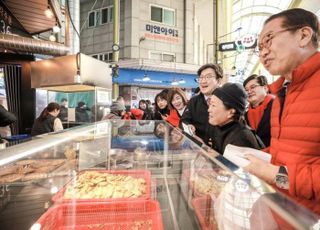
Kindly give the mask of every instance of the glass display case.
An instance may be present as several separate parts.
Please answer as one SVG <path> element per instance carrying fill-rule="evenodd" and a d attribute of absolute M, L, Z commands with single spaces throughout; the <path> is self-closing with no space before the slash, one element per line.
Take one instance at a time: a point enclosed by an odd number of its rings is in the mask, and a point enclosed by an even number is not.
<path fill-rule="evenodd" d="M 205 147 L 200 147 L 178 130 L 164 122 L 156 121 L 130 121 L 119 120 L 101 122 L 72 128 L 59 133 L 52 133 L 39 136 L 29 141 L 0 151 L 0 229 L 177 229 L 301 229 L 319 229 L 319 217 L 277 192 L 271 187 L 220 157 L 216 158 L 217 153 Z"/>
<path fill-rule="evenodd" d="M 45 107 L 51 102 L 55 102 L 61 105 L 59 117 L 63 124 L 64 128 L 69 128 L 75 126 L 93 122 L 100 121 L 102 117 L 110 112 L 110 107 L 112 103 L 112 90 L 104 88 L 93 86 L 79 87 L 63 86 L 58 87 L 54 87 L 51 89 L 36 89 L 36 117 L 38 117 Z"/>

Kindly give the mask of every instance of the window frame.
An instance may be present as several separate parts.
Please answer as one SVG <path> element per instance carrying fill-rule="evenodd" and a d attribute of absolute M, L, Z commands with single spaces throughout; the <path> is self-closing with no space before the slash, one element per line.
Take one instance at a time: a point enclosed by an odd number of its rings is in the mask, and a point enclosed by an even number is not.
<path fill-rule="evenodd" d="M 176 9 L 165 7 L 153 4 L 150 4 L 150 20 L 151 22 L 158 23 L 166 25 L 175 27 L 176 25 Z M 162 15 L 161 22 L 156 21 L 152 20 L 152 7 L 161 8 L 162 10 Z M 173 22 L 173 24 L 165 23 L 164 20 L 164 10 L 171 11 L 174 13 Z"/>
<path fill-rule="evenodd" d="M 98 57 L 96 59 L 104 62 L 108 62 L 108 63 L 112 61 L 112 57 L 113 53 L 112 51 L 107 51 L 109 52 L 105 52 L 90 54 L 91 57 L 95 58 L 94 56 Z M 108 60 L 105 59 L 105 57 L 107 54 Z M 110 60 L 109 58 L 110 56 Z"/>
<path fill-rule="evenodd" d="M 176 54 L 175 53 L 167 52 L 159 51 L 149 50 L 149 59 L 154 60 L 165 62 L 175 62 L 176 58 Z M 165 55 L 169 55 L 173 56 L 173 60 L 171 61 L 165 61 L 163 57 Z M 151 55 L 154 54 L 155 54 L 159 55 L 160 53 L 161 59 L 162 60 L 155 59 L 151 59 Z"/>
<path fill-rule="evenodd" d="M 109 24 L 109 23 L 113 23 L 113 17 L 114 11 L 111 16 L 110 12 L 115 10 L 112 10 L 115 8 L 113 7 L 115 6 L 111 5 L 106 7 L 100 8 L 100 16 L 101 14 L 100 21 L 100 25 Z M 106 9 L 107 11 L 107 22 L 104 22 L 103 24 L 102 19 L 102 11 Z"/>
<path fill-rule="evenodd" d="M 93 11 L 89 11 L 88 14 L 88 28 L 96 27 L 96 10 L 91 10 Z M 90 26 L 90 14 L 93 13 L 94 13 L 94 25 Z"/>

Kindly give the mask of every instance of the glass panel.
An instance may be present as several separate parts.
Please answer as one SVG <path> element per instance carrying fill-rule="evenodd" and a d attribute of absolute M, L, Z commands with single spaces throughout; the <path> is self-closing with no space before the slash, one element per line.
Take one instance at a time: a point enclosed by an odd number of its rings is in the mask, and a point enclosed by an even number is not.
<path fill-rule="evenodd" d="M 175 11 L 171 10 L 164 9 L 164 15 L 163 22 L 170 25 L 175 25 Z"/>
<path fill-rule="evenodd" d="M 96 25 L 99 25 L 100 23 L 100 19 L 101 15 L 100 11 L 96 11 L 96 21 L 95 19 Z"/>
<path fill-rule="evenodd" d="M 90 12 L 89 15 L 89 27 L 91 27 L 95 26 L 95 12 Z"/>
<path fill-rule="evenodd" d="M 108 21 L 108 8 L 105 8 L 101 10 L 101 24 L 107 23 Z"/>
<path fill-rule="evenodd" d="M 109 22 L 113 22 L 113 21 L 114 7 L 109 7 Z"/>
<path fill-rule="evenodd" d="M 157 7 L 153 6 L 151 6 L 151 20 L 153 21 L 162 22 L 162 8 Z"/>
<path fill-rule="evenodd" d="M 163 61 L 172 62 L 174 61 L 174 57 L 176 56 L 169 54 L 163 54 L 163 59 L 162 57 Z"/>
<path fill-rule="evenodd" d="M 188 230 L 213 229 L 262 229 L 280 229 L 310 229 L 319 229 L 318 217 L 275 191 L 268 185 L 236 166 L 205 146 L 202 148 L 179 130 L 162 121 L 132 120 L 112 120 L 72 128 L 59 133 L 35 137 L 32 141 L 1 150 L 0 159 L 0 184 L 1 202 L 0 229 L 11 229 L 14 222 L 14 229 L 30 229 L 98 229 L 161 229 L 165 230 L 178 229 Z M 97 90 L 97 107 L 91 110 L 99 113 L 104 109 L 99 102 L 111 101 L 111 91 Z"/>

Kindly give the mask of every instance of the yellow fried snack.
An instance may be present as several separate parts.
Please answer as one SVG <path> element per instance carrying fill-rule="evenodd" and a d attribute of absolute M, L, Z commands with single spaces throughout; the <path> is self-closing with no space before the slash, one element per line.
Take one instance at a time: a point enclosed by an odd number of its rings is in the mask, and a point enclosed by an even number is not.
<path fill-rule="evenodd" d="M 140 197 L 146 194 L 146 181 L 142 178 L 137 178 L 130 176 L 118 174 L 103 173 L 92 171 L 87 171 L 79 176 L 76 181 L 68 185 L 64 194 L 64 198 L 69 199 L 95 199 L 118 198 L 127 198 L 131 197 L 136 198 Z"/>

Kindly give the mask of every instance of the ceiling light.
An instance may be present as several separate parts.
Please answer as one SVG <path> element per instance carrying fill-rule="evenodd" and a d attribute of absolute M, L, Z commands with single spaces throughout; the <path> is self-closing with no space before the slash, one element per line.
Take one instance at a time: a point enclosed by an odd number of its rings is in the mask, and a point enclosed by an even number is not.
<path fill-rule="evenodd" d="M 151 80 L 146 73 L 145 75 L 144 73 L 144 76 L 142 80 L 145 81 L 150 81 Z"/>
<path fill-rule="evenodd" d="M 51 9 L 50 10 L 50 6 L 48 6 L 46 10 L 45 9 L 44 13 L 47 18 L 52 18 L 53 17 L 53 13 Z"/>
<path fill-rule="evenodd" d="M 57 41 L 56 40 L 56 36 L 53 34 L 52 33 L 49 37 L 49 40 L 53 42 Z"/>
<path fill-rule="evenodd" d="M 60 31 L 60 27 L 57 25 L 55 25 L 52 29 L 53 33 L 59 33 Z"/>

